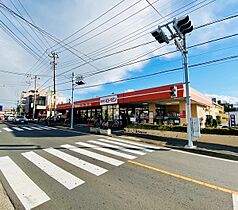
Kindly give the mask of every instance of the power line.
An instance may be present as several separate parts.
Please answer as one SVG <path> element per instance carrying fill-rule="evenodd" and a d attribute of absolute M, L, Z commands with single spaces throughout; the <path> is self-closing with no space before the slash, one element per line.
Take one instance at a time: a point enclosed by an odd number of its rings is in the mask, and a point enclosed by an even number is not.
<path fill-rule="evenodd" d="M 104 33 L 118 25 L 124 22 L 134 16 L 141 12 L 149 7 L 149 5 L 145 7 L 144 7 L 138 11 L 137 11 L 134 13 L 116 23 L 109 27 L 94 35 L 78 43 L 73 45 L 72 48 L 73 48 L 86 42 Z M 82 38 L 85 34 L 86 36 L 89 32 L 93 31 L 100 26 L 99 24 L 99 26 L 82 35 L 73 41 L 80 39 L 78 38 Z M 66 50 L 65 49 L 59 52 L 60 53 L 61 53 Z M 135 3 L 138 3 L 143 0 L 140 0 Z M 110 18 L 110 19 L 107 20 L 110 21 L 114 18 Z M 157 0 L 152 3 L 154 3 L 160 0 Z M 72 41 L 68 43 L 68 44 L 72 43 Z M 127 9 L 132 7 L 131 6 L 127 8 Z M 131 5 L 134 6 L 134 5 L 135 4 Z"/>
<path fill-rule="evenodd" d="M 126 0 L 123 0 L 121 1 L 109 9 L 105 12 L 100 15 L 96 18 L 94 19 L 84 26 L 76 31 L 72 34 L 61 41 L 63 42 L 67 40 L 84 29 L 92 24 L 108 13 L 124 2 Z M 56 45 L 52 46 L 54 47 L 58 45 L 57 43 Z"/>
<path fill-rule="evenodd" d="M 148 1 L 150 0 L 146 0 L 149 5 L 163 18 L 162 14 Z"/>
<path fill-rule="evenodd" d="M 218 38 L 219 39 L 215 39 L 200 43 L 190 46 L 187 48 L 192 48 L 204 45 L 210 43 L 222 40 L 223 39 L 225 39 L 237 36 L 238 34 L 237 32 L 236 34 L 234 34 Z M 171 51 L 155 56 L 149 58 L 147 59 L 151 59 L 161 57 L 165 55 L 171 54 L 179 51 L 176 50 L 175 51 Z M 66 84 L 71 82 L 69 81 L 65 82 L 64 82 L 57 84 L 60 85 Z M 45 88 L 51 87 L 52 86 L 49 86 Z M 132 65 L 135 63 L 131 64 L 130 62 L 130 65 Z M 219 50 L 215 50 L 213 51 L 217 51 Z M 84 75 L 84 77 L 88 77 L 86 76 Z M 222 50 L 225 48 L 220 49 Z M 90 76 L 89 74 L 88 78 Z M 202 53 L 205 54 L 207 53 Z M 195 57 L 195 56 L 191 56 L 194 57 Z M 195 55 L 197 56 L 199 55 Z"/>
<path fill-rule="evenodd" d="M 158 19 L 154 21 L 149 24 L 138 29 L 125 36 L 118 39 L 106 45 L 105 46 L 93 51 L 92 53 L 88 53 L 88 55 L 93 56 L 97 53 L 101 53 L 106 51 L 107 52 L 113 49 L 115 49 L 122 46 L 134 41 L 148 34 L 148 30 L 151 30 L 159 24 L 161 24 L 166 21 L 170 19 L 170 15 L 175 14 L 173 15 L 175 16 L 180 15 L 186 12 L 187 14 L 188 12 L 188 10 L 193 9 L 193 10 L 188 13 L 190 13 L 195 11 L 215 1 L 216 0 L 213 0 L 205 4 L 200 7 L 194 9 L 193 8 L 207 1 L 207 0 L 200 2 L 199 3 L 188 8 L 185 8 L 191 5 L 195 2 L 197 2 L 196 0 L 194 1 L 189 3 L 170 13 L 163 17 L 168 19 L 161 21 L 160 20 L 162 19 Z M 179 10 L 183 10 L 181 12 L 174 14 L 176 12 L 181 11 Z M 152 25 L 155 24 L 156 22 L 156 25 Z"/>
<path fill-rule="evenodd" d="M 177 67 L 172 69 L 161 71 L 149 74 L 133 77 L 128 78 L 124 79 L 122 79 L 111 82 L 104 83 L 92 85 L 91 86 L 76 88 L 77 89 L 84 89 L 91 88 L 99 86 L 113 84 L 122 82 L 127 81 L 139 79 L 145 78 L 167 73 L 183 70 L 183 67 Z M 224 61 L 228 61 L 233 59 L 237 59 L 238 57 L 238 55 L 234 55 L 230 56 L 217 59 L 207 61 L 195 64 L 189 65 L 189 68 L 194 68 L 206 65 L 209 65 Z M 68 89 L 58 90 L 61 91 L 71 90 L 69 87 Z"/>
<path fill-rule="evenodd" d="M 30 76 L 31 74 L 22 73 L 20 72 L 16 72 L 4 70 L 0 70 L 0 73 L 13 74 L 13 75 L 26 76 Z M 37 76 L 44 77 L 50 77 L 47 75 L 39 75 Z"/>
<path fill-rule="evenodd" d="M 166 15 L 165 17 L 168 17 L 169 15 L 174 13 L 175 12 L 187 7 L 188 6 L 197 1 L 194 1 L 180 8 L 173 12 Z M 214 1 L 216 0 L 213 0 L 203 5 L 198 8 L 193 9 L 193 11 L 196 11 L 197 9 L 201 9 L 200 8 L 205 6 L 213 2 Z M 73 68 L 74 69 L 78 68 L 91 62 L 89 61 L 87 62 L 86 63 Z M 135 38 L 132 40 L 122 44 L 123 45 L 119 45 L 122 46 L 126 44 L 139 38 L 138 36 L 137 38 Z M 208 0 L 205 0 L 195 5 L 196 6 L 197 6 L 207 1 Z M 150 24 L 149 25 L 153 24 L 154 23 L 159 21 L 157 20 L 155 21 L 154 21 Z M 187 12 L 188 9 L 185 10 L 183 11 L 178 14 L 185 12 Z M 92 56 L 93 55 L 89 53 L 88 55 Z M 189 8 L 189 9 L 194 8 L 194 7 L 195 6 Z M 141 32 L 147 31 L 147 29 L 143 31 Z M 130 35 L 134 33 L 136 33 L 134 32 L 132 33 L 130 33 Z M 97 50 L 93 52 L 95 53 L 93 54 L 95 54 Z M 67 71 L 66 72 L 66 73 L 70 71 L 71 70 Z M 140 28 L 143 29 L 144 29 L 144 27 Z M 137 32 L 137 31 L 141 29 L 138 29 L 136 32 Z M 145 34 L 141 36 L 141 37 L 145 35 Z M 127 37 L 126 35 L 124 38 Z M 60 76 L 62 74 L 61 72 Z M 122 40 L 121 42 L 123 42 Z"/>
<path fill-rule="evenodd" d="M 238 17 L 238 15 L 233 15 L 231 16 L 219 19 L 215 21 L 213 21 L 209 23 L 204 24 L 199 26 L 194 29 L 195 30 L 212 25 L 212 24 L 219 23 L 226 20 L 232 19 Z M 105 55 L 101 57 L 93 59 L 96 60 L 94 61 L 104 58 L 114 55 L 116 55 L 118 53 L 120 53 L 137 48 L 138 47 L 146 45 L 154 42 L 153 40 L 152 42 L 148 42 L 143 44 L 137 45 L 130 48 L 125 49 L 120 51 L 115 52 L 111 54 Z M 226 39 L 234 36 L 238 36 L 235 34 L 231 34 L 233 35 L 224 36 L 226 37 L 221 37 L 217 39 L 208 41 L 204 43 L 208 43 L 216 41 L 223 39 Z M 63 73 L 63 74 L 64 74 L 82 66 L 86 64 L 82 64 L 78 66 L 68 70 Z M 176 52 L 177 51 L 173 51 L 172 53 Z M 62 75 L 62 73 L 60 74 L 58 75 Z M 201 44 L 200 42 L 199 45 Z M 92 72 L 95 73 L 97 72 Z M 204 44 L 203 42 L 202 44 Z M 144 61 L 143 59 L 142 61 Z"/>
<path fill-rule="evenodd" d="M 33 24 L 35 24 L 34 20 L 32 18 L 28 12 L 27 11 L 23 4 L 22 4 L 20 0 L 18 0 L 19 3 L 27 15 L 30 19 Z M 49 42 L 48 41 L 42 33 L 41 31 L 40 33 L 42 37 L 48 45 L 51 49 Z M 47 49 L 47 46 L 45 44 L 34 30 L 32 30 L 41 41 L 44 45 Z M 31 26 L 30 28 L 32 29 Z"/>

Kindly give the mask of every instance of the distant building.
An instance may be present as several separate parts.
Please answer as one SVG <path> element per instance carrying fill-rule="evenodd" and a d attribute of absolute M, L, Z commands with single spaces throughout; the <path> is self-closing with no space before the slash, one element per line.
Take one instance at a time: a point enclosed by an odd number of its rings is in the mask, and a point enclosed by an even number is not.
<path fill-rule="evenodd" d="M 46 111 L 46 107 L 53 103 L 53 97 L 50 91 L 44 91 L 36 90 L 35 112 L 35 113 L 35 118 L 38 118 L 39 116 L 44 117 L 46 117 L 47 113 Z M 32 118 L 33 114 L 34 104 L 34 94 L 35 96 L 34 90 L 28 90 L 30 91 L 25 92 L 27 91 L 22 92 L 21 97 L 19 101 L 17 109 L 18 113 L 19 113 L 23 114 L 29 118 Z M 58 96 L 57 94 L 56 98 L 57 104 L 66 103 L 66 98 L 62 96 Z"/>

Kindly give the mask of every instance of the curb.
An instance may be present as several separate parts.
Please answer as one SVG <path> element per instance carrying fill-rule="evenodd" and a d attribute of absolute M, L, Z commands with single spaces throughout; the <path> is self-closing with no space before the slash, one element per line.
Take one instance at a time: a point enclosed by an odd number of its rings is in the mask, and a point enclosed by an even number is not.
<path fill-rule="evenodd" d="M 0 209 L 9 210 L 13 210 L 15 209 L 12 203 L 11 202 L 11 201 L 3 186 L 1 182 L 0 183 Z"/>
<path fill-rule="evenodd" d="M 119 137 L 128 139 L 134 141 L 138 141 L 150 144 L 152 144 L 165 147 L 167 148 L 180 150 L 193 153 L 199 154 L 216 157 L 225 159 L 237 161 L 238 163 L 238 156 L 230 154 L 221 153 L 210 150 L 201 149 L 197 148 L 192 148 L 194 149 L 187 148 L 180 146 L 176 146 L 166 145 L 166 143 L 161 143 L 161 142 L 149 139 L 140 138 L 127 136 L 126 135 L 118 136 L 113 134 L 112 136 L 115 137 Z"/>

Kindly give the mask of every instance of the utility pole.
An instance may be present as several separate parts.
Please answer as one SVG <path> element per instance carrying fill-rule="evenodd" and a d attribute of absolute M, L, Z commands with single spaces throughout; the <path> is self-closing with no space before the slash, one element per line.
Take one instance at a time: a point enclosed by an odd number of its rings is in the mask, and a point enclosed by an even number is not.
<path fill-rule="evenodd" d="M 71 124 L 70 129 L 73 129 L 74 127 L 74 121 L 73 123 L 74 117 L 74 88 L 76 85 L 81 86 L 79 85 L 84 85 L 85 83 L 82 76 L 76 76 L 76 79 L 73 71 L 72 74 L 72 88 L 71 103 Z"/>
<path fill-rule="evenodd" d="M 72 72 L 72 87 L 71 102 L 71 124 L 70 129 L 73 129 L 74 125 L 73 119 L 74 121 L 74 115 L 73 117 L 74 113 L 74 72 Z"/>
<path fill-rule="evenodd" d="M 186 107 L 187 129 L 187 133 L 188 143 L 187 147 L 191 148 L 195 147 L 193 146 L 192 135 L 191 114 L 191 107 L 190 92 L 189 88 L 190 88 L 189 76 L 188 63 L 188 53 L 186 43 L 186 34 L 191 32 L 193 29 L 193 27 L 190 20 L 189 21 L 189 16 L 184 16 L 186 17 L 178 18 L 180 19 L 174 18 L 174 20 L 167 23 L 161 26 L 158 26 L 158 29 L 157 29 L 152 32 L 151 33 L 154 38 L 161 44 L 163 43 L 167 43 L 167 45 L 170 41 L 174 40 L 176 46 L 180 51 L 184 59 L 185 82 L 186 88 Z M 166 34 L 162 29 L 162 28 L 166 28 L 169 32 L 171 36 L 170 35 L 170 39 Z M 172 30 L 169 25 L 170 25 L 172 24 L 175 31 L 175 34 Z M 181 44 L 179 40 L 181 40 Z"/>
<path fill-rule="evenodd" d="M 58 57 L 57 53 L 53 52 L 52 51 L 50 55 L 48 55 L 52 58 L 53 70 L 53 85 L 54 101 L 54 122 L 56 122 L 56 64 L 57 66 L 56 60 Z"/>
<path fill-rule="evenodd" d="M 192 148 L 193 146 L 191 124 L 191 108 L 190 91 L 190 83 L 189 79 L 188 62 L 188 53 L 186 43 L 186 36 L 183 36 L 183 53 L 184 63 L 185 77 L 186 95 L 186 101 L 187 125 L 187 129 L 188 143 L 188 147 Z"/>
<path fill-rule="evenodd" d="M 37 83 L 37 79 L 38 79 L 40 78 L 36 75 L 33 75 L 35 76 L 31 79 L 34 79 L 34 95 L 33 108 L 33 112 L 32 119 L 34 120 L 35 119 L 36 105 L 36 97 Z"/>

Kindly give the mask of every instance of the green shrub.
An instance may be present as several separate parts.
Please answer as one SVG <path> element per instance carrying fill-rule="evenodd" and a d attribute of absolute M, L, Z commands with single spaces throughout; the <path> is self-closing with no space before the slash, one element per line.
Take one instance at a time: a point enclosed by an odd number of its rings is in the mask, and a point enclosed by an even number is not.
<path fill-rule="evenodd" d="M 153 130 L 170 131 L 183 132 L 187 132 L 187 127 L 185 126 L 164 126 L 149 124 L 138 124 L 134 125 L 128 125 L 127 129 L 128 128 L 137 129 L 146 129 Z M 227 135 L 237 135 L 238 137 L 238 128 L 202 128 L 201 131 L 202 134 L 210 134 Z"/>

